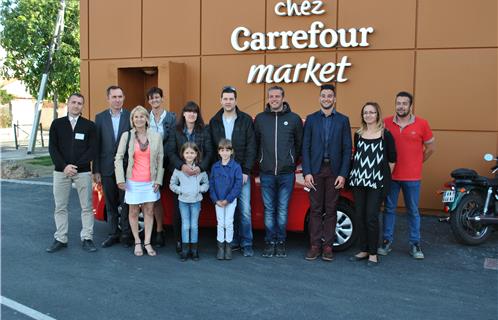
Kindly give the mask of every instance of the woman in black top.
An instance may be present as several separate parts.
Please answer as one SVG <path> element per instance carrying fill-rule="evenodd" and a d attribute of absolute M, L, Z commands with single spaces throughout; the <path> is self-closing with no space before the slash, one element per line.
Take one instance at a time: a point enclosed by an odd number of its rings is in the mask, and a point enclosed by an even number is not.
<path fill-rule="evenodd" d="M 366 102 L 361 111 L 361 126 L 354 135 L 354 152 L 352 169 L 350 173 L 350 185 L 353 191 L 356 213 L 359 217 L 358 222 L 360 246 L 360 251 L 350 259 L 354 261 L 368 259 L 368 266 L 375 266 L 378 262 L 377 251 L 379 232 L 379 218 L 380 206 L 387 192 L 396 160 L 396 154 L 394 140 L 390 132 L 385 129 L 380 107 L 376 102 Z"/>
<path fill-rule="evenodd" d="M 195 102 L 189 101 L 182 109 L 180 117 L 177 117 L 177 123 L 173 134 L 169 134 L 167 152 L 169 159 L 170 171 L 173 172 L 175 168 L 182 171 L 188 175 L 198 175 L 202 171 L 207 171 L 210 167 L 213 154 L 213 147 L 211 142 L 211 138 L 208 127 L 204 125 L 200 108 Z M 183 144 L 188 141 L 193 142 L 198 146 L 202 156 L 202 161 L 193 169 L 184 163 L 180 156 L 180 151 Z M 181 220 L 178 210 L 174 210 L 172 222 L 174 235 L 176 240 L 176 249 L 178 253 L 181 251 Z M 175 195 L 175 206 L 178 207 L 178 199 Z"/>

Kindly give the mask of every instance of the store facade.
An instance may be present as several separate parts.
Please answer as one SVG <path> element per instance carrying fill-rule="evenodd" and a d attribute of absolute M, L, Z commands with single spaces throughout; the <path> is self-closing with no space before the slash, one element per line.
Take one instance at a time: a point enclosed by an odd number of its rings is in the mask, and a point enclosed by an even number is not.
<path fill-rule="evenodd" d="M 435 134 L 437 146 L 436 154 L 424 165 L 421 207 L 427 209 L 441 209 L 440 198 L 434 193 L 448 177 L 452 168 L 469 166 L 486 175 L 489 165 L 482 160 L 483 153 L 498 153 L 498 22 L 497 0 L 326 0 L 322 1 L 284 0 L 105 0 L 81 0 L 81 90 L 87 98 L 87 116 L 93 119 L 96 113 L 106 108 L 105 89 L 109 84 L 118 84 L 125 89 L 127 107 L 146 104 L 144 95 L 149 86 L 158 85 L 166 91 L 166 107 L 177 112 L 187 100 L 194 100 L 200 104 L 204 119 L 208 120 L 219 108 L 219 92 L 224 85 L 237 87 L 239 108 L 254 116 L 264 107 L 266 87 L 277 84 L 285 88 L 287 99 L 293 110 L 303 117 L 318 109 L 318 84 L 326 82 L 337 82 L 337 109 L 349 116 L 353 127 L 358 127 L 360 109 L 365 101 L 378 101 L 385 115 L 394 113 L 394 95 L 401 90 L 414 92 L 414 113 L 428 120 Z"/>

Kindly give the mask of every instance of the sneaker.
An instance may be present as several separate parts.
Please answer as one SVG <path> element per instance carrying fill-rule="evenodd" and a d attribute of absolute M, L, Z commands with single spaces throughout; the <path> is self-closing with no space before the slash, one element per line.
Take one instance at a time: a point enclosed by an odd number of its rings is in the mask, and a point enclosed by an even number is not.
<path fill-rule="evenodd" d="M 384 240 L 381 246 L 377 249 L 377 253 L 384 256 L 388 255 L 388 253 L 392 251 L 391 244 L 392 246 L 392 242 L 388 240 Z"/>
<path fill-rule="evenodd" d="M 409 252 L 412 257 L 416 259 L 424 259 L 424 255 L 421 249 L 419 244 L 415 244 L 417 245 L 412 245 L 410 246 L 410 250 Z"/>
<path fill-rule="evenodd" d="M 305 259 L 309 261 L 315 260 L 321 255 L 320 248 L 321 247 L 312 245 L 309 249 L 306 254 Z"/>
<path fill-rule="evenodd" d="M 232 251 L 237 251 L 241 250 L 241 246 L 238 244 L 231 244 L 231 247 Z"/>
<path fill-rule="evenodd" d="M 276 246 L 276 257 L 282 258 L 287 256 L 286 253 L 285 243 L 283 242 L 278 242 Z"/>
<path fill-rule="evenodd" d="M 46 249 L 46 252 L 51 253 L 57 252 L 58 251 L 62 249 L 67 247 L 67 243 L 63 243 L 59 241 L 54 239 L 54 241 L 51 246 Z"/>
<path fill-rule="evenodd" d="M 242 247 L 242 253 L 244 257 L 251 257 L 255 254 L 254 253 L 252 246 L 244 246 L 246 247 Z"/>
<path fill-rule="evenodd" d="M 90 239 L 86 239 L 82 241 L 82 248 L 86 251 L 90 252 L 94 252 L 97 251 L 97 250 L 92 240 Z"/>
<path fill-rule="evenodd" d="M 275 243 L 266 243 L 265 248 L 262 254 L 263 257 L 269 258 L 274 256 L 275 252 Z"/>

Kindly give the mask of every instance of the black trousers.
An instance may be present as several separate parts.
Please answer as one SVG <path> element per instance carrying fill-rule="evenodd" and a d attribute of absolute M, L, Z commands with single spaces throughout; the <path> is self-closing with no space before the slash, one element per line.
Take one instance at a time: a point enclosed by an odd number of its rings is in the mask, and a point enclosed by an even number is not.
<path fill-rule="evenodd" d="M 109 236 L 119 237 L 121 233 L 124 235 L 131 236 L 131 231 L 128 218 L 128 211 L 129 213 L 128 205 L 124 201 L 125 192 L 117 187 L 115 175 L 110 176 L 101 176 L 106 206 L 107 218 L 110 228 Z M 121 211 L 119 214 L 118 207 L 121 206 Z M 121 231 L 119 228 L 120 225 Z"/>
<path fill-rule="evenodd" d="M 353 191 L 356 215 L 357 216 L 359 236 L 360 250 L 367 252 L 371 255 L 376 255 L 377 253 L 379 234 L 379 220 L 380 206 L 382 202 L 382 189 L 375 189 L 367 187 L 352 187 Z"/>

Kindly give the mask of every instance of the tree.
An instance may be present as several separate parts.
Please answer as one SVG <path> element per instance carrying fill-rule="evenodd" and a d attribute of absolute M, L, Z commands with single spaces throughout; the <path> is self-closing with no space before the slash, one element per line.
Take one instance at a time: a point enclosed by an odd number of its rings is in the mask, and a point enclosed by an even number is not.
<path fill-rule="evenodd" d="M 0 71 L 1 75 L 6 78 L 15 78 L 23 81 L 32 96 L 36 96 L 39 88 L 55 26 L 55 21 L 60 3 L 56 0 L 1 0 L 0 17 L 0 24 L 4 27 L 0 32 L 0 45 L 7 51 L 3 66 Z M 64 101 L 70 94 L 79 90 L 80 83 L 79 74 L 79 0 L 66 0 L 65 25 L 59 48 L 54 55 L 52 68 L 48 80 L 46 92 L 46 97 L 54 100 L 55 97 Z"/>

